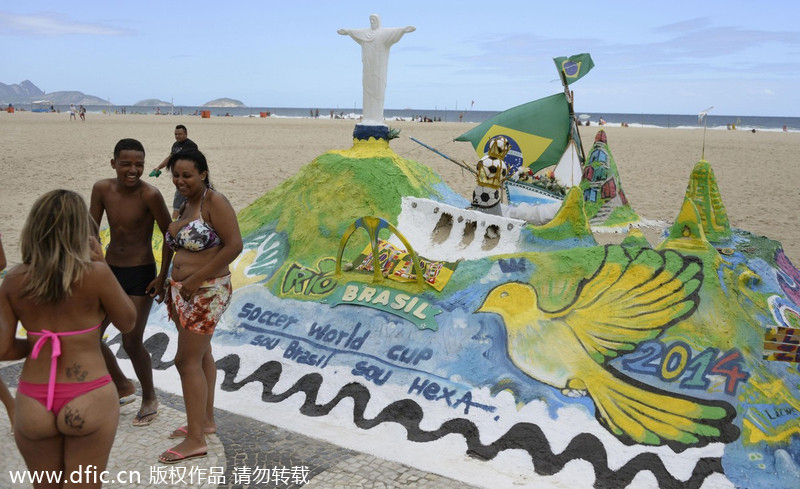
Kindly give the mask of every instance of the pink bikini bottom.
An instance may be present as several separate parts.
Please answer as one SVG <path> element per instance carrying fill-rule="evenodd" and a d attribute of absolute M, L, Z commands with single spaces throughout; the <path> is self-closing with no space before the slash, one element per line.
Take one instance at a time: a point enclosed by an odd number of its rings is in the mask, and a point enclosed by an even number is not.
<path fill-rule="evenodd" d="M 68 383 L 55 383 L 55 389 L 53 399 L 52 412 L 57 415 L 66 404 L 77 397 L 104 386 L 112 381 L 110 374 L 88 382 Z M 17 392 L 37 400 L 44 406 L 47 407 L 48 391 L 48 384 L 31 383 L 24 381 L 19 381 Z"/>

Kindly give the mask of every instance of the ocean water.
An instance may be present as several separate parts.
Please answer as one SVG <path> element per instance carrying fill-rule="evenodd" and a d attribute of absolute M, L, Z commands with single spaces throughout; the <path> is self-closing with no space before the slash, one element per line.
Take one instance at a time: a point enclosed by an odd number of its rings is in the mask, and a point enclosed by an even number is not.
<path fill-rule="evenodd" d="M 319 110 L 319 118 L 331 118 L 332 113 L 335 117 L 357 120 L 360 116 L 360 110 L 351 108 L 295 108 L 273 107 L 211 107 L 189 106 L 161 107 L 149 106 L 86 106 L 87 112 L 98 113 L 109 111 L 120 114 L 124 109 L 126 114 L 153 114 L 159 111 L 163 114 L 168 114 L 172 111 L 177 115 L 199 115 L 202 110 L 209 110 L 212 117 L 229 115 L 235 117 L 259 117 L 261 112 L 269 112 L 273 117 L 309 118 Z M 704 124 L 698 124 L 698 115 L 664 114 L 638 114 L 577 112 L 584 120 L 588 120 L 591 125 L 596 125 L 602 117 L 609 126 L 618 126 L 625 123 L 632 127 L 691 128 L 702 128 Z M 751 130 L 782 131 L 785 125 L 788 131 L 800 131 L 800 117 L 771 117 L 728 115 L 713 115 L 709 114 L 705 123 L 709 129 L 725 129 L 734 124 L 738 130 Z M 432 109 L 385 109 L 384 114 L 387 124 L 396 119 L 408 120 L 426 118 L 436 121 L 481 123 L 500 112 L 495 111 L 448 110 L 436 108 Z M 54 108 L 61 112 L 68 112 L 69 105 L 58 105 Z M 32 110 L 31 108 L 19 106 L 18 109 Z"/>

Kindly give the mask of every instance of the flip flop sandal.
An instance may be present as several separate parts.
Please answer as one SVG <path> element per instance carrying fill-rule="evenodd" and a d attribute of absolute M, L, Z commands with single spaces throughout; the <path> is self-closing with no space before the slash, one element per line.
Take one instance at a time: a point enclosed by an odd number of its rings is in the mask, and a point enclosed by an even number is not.
<path fill-rule="evenodd" d="M 158 411 L 157 410 L 144 413 L 137 413 L 135 417 L 132 421 L 132 425 L 136 427 L 142 427 L 151 425 L 158 417 Z"/>
<path fill-rule="evenodd" d="M 128 395 L 130 396 L 126 396 L 119 399 L 119 403 L 120 407 L 124 406 L 131 403 L 135 401 L 136 399 L 135 395 Z"/>
<path fill-rule="evenodd" d="M 174 450 L 168 448 L 159 458 L 159 462 L 166 464 L 173 464 L 181 462 L 187 460 L 206 457 L 207 455 L 207 451 L 205 452 L 185 456 Z M 164 455 L 169 454 L 167 453 L 175 455 L 179 458 L 173 459 L 165 459 Z"/>

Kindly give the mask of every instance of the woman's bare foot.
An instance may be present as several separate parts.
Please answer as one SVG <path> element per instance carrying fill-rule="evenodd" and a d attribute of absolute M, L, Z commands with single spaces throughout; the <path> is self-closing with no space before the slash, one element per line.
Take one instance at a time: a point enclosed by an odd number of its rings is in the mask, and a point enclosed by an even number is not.
<path fill-rule="evenodd" d="M 184 460 L 206 456 L 207 452 L 207 445 L 197 445 L 189 440 L 185 440 L 160 455 L 159 460 L 160 462 L 169 464 L 178 462 Z"/>
<path fill-rule="evenodd" d="M 184 438 L 188 435 L 188 431 L 187 426 L 181 426 L 173 431 L 173 432 L 167 437 L 171 439 Z M 205 435 L 216 434 L 216 425 L 209 425 L 205 427 L 203 431 Z"/>
<path fill-rule="evenodd" d="M 143 401 L 139 410 L 132 421 L 132 426 L 141 427 L 148 426 L 156 420 L 158 416 L 158 403 L 157 399 L 152 401 Z"/>
<path fill-rule="evenodd" d="M 118 395 L 120 399 L 122 399 L 134 395 L 136 392 L 136 385 L 130 379 L 126 379 L 126 382 L 119 386 L 117 386 Z"/>

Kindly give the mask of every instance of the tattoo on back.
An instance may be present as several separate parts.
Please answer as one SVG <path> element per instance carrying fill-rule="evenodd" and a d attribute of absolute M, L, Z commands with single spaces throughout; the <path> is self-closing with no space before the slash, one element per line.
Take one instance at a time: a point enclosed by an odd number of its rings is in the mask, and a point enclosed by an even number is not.
<path fill-rule="evenodd" d="M 68 405 L 65 409 L 65 415 L 64 420 L 66 424 L 72 428 L 79 430 L 83 428 L 85 421 L 77 410 L 73 410 Z"/>
<path fill-rule="evenodd" d="M 85 379 L 88 374 L 88 370 L 82 369 L 82 366 L 76 363 L 73 364 L 73 365 L 66 368 L 66 374 L 68 378 L 71 378 L 81 382 Z"/>

